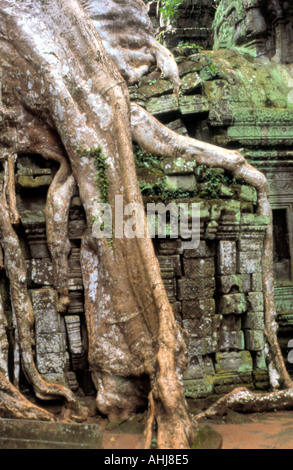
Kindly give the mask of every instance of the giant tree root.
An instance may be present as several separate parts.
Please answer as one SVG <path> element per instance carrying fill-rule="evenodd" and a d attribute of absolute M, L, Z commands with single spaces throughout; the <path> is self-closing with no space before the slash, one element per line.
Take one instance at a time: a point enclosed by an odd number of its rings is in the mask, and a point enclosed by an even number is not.
<path fill-rule="evenodd" d="M 0 238 L 2 247 L 5 254 L 4 261 L 5 270 L 10 282 L 10 287 L 12 307 L 16 317 L 18 337 L 22 358 L 23 371 L 29 381 L 33 387 L 37 397 L 45 400 L 62 397 L 66 399 L 68 406 L 77 412 L 79 408 L 77 400 L 73 393 L 65 387 L 57 384 L 51 384 L 45 381 L 40 375 L 35 365 L 32 347 L 32 329 L 34 322 L 34 317 L 32 305 L 27 290 L 26 264 L 23 255 L 18 237 L 12 226 L 5 191 L 2 190 L 0 197 Z M 2 373 L 0 379 L 0 390 L 3 389 L 8 392 L 14 388 L 9 389 L 6 382 L 2 384 Z M 5 182 L 7 175 L 3 179 L 4 183 L 2 189 L 6 187 Z"/>
<path fill-rule="evenodd" d="M 28 419 L 37 420 L 53 421 L 55 420 L 54 416 L 50 413 L 38 407 L 33 404 L 22 395 L 0 371 L 0 416 L 6 418 Z"/>
<path fill-rule="evenodd" d="M 229 409 L 234 411 L 247 413 L 275 411 L 292 410 L 293 408 L 293 390 L 291 389 L 277 391 L 266 393 L 259 393 L 251 392 L 246 388 L 237 388 L 220 399 L 205 411 L 194 416 L 194 420 L 197 422 L 204 418 L 213 418 L 226 415 Z"/>
<path fill-rule="evenodd" d="M 54 286 L 59 296 L 57 309 L 59 313 L 65 312 L 69 306 L 70 302 L 68 288 L 68 258 L 71 248 L 68 233 L 68 220 L 70 204 L 76 185 L 69 163 L 65 157 L 48 149 L 40 148 L 39 152 L 46 158 L 56 161 L 61 164 L 48 190 L 45 212 L 46 224 L 46 232 L 48 248 L 52 259 L 53 269 Z"/>

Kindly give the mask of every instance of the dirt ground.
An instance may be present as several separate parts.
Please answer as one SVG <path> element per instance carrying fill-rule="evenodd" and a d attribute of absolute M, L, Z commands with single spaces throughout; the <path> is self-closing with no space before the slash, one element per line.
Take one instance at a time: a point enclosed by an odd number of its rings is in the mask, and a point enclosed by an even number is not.
<path fill-rule="evenodd" d="M 284 412 L 277 412 L 271 413 L 242 415 L 233 413 L 233 416 L 227 417 L 228 422 L 217 422 L 209 421 L 207 422 L 213 429 L 221 434 L 223 438 L 223 444 L 222 449 L 293 449 L 293 411 L 288 411 Z M 103 444 L 105 449 L 135 449 L 138 444 L 141 437 L 140 433 L 117 432 L 116 428 L 112 430 L 104 430 Z"/>

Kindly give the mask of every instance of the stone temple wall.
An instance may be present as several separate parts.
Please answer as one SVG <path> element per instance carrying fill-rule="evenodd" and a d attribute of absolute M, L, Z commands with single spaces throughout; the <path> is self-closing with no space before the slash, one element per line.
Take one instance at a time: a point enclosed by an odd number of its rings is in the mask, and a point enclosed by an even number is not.
<path fill-rule="evenodd" d="M 181 159 L 172 162 L 163 158 L 160 162 L 161 177 L 166 187 L 172 183 L 167 192 L 170 201 L 195 202 L 200 203 L 200 245 L 193 249 L 182 249 L 182 238 L 155 238 L 154 243 L 161 269 L 163 281 L 177 320 L 190 333 L 189 356 L 189 365 L 184 377 L 187 397 L 204 397 L 214 393 L 222 394 L 240 384 L 253 388 L 262 389 L 268 387 L 268 376 L 264 356 L 263 318 L 264 314 L 261 275 L 262 242 L 268 220 L 256 215 L 256 193 L 254 189 L 231 180 L 228 185 L 221 170 L 212 172 L 220 182 L 214 189 L 215 193 L 208 195 L 209 182 L 198 182 L 204 180 L 202 173 L 207 170 L 185 162 Z M 16 178 L 18 205 L 22 222 L 20 232 L 28 270 L 28 286 L 35 313 L 35 344 L 36 364 L 42 376 L 48 380 L 66 384 L 73 390 L 87 394 L 93 392 L 87 361 L 87 338 L 84 314 L 83 289 L 79 257 L 80 242 L 87 225 L 78 193 L 72 198 L 69 221 L 69 236 L 72 247 L 69 262 L 69 290 L 71 303 L 68 311 L 64 314 L 57 313 L 57 294 L 53 286 L 52 265 L 46 242 L 44 211 L 47 190 L 56 169 L 40 157 L 23 155 L 18 158 Z M 25 380 L 20 371 L 19 350 L 13 348 L 13 341 L 6 353 L 6 366 L 25 390 Z M 2 274 L 1 289 L 4 294 L 4 310 L 8 328 L 15 324 L 8 297 L 9 288 L 7 278 Z M 158 178 L 160 170 L 140 161 L 137 170 L 142 189 L 155 173 Z M 145 202 L 168 202 L 160 196 L 154 194 L 157 181 L 154 177 L 152 189 L 145 198 Z M 10 337 L 17 337 L 17 329 L 10 332 Z"/>
<path fill-rule="evenodd" d="M 213 24 L 214 38 L 214 49 L 224 48 L 229 49 L 239 47 L 255 56 L 265 56 L 278 62 L 283 63 L 293 63 L 293 7 L 292 2 L 284 0 L 222 0 L 217 9 Z"/>
<path fill-rule="evenodd" d="M 182 249 L 182 238 L 153 239 L 161 269 L 163 281 L 178 322 L 190 333 L 189 364 L 184 376 L 186 395 L 190 397 L 203 397 L 214 393 L 222 394 L 241 384 L 249 388 L 268 389 L 268 374 L 264 357 L 263 316 L 263 300 L 261 277 L 262 244 L 267 221 L 256 214 L 256 191 L 217 168 L 210 170 L 180 158 L 174 160 L 147 155 L 135 148 L 137 172 L 145 202 L 198 202 L 200 206 L 200 243 L 197 249 Z M 175 100 L 171 83 L 161 78 L 159 72 L 154 69 L 137 85 L 129 88 L 131 98 L 176 132 L 224 147 L 238 150 L 268 177 L 270 197 L 274 215 L 276 299 L 281 341 L 285 358 L 293 321 L 293 285 L 292 270 L 293 242 L 293 192 L 292 181 L 293 105 L 290 97 L 293 74 L 291 66 L 252 57 L 251 52 L 225 49 L 190 54 L 190 48 L 180 47 L 175 49 L 182 85 L 180 98 Z M 93 392 L 87 360 L 87 337 L 84 313 L 83 289 L 79 258 L 80 242 L 86 227 L 85 217 L 78 193 L 72 198 L 69 221 L 69 236 L 71 244 L 69 283 L 71 304 L 66 314 L 57 314 L 57 296 L 53 286 L 52 265 L 46 243 L 44 211 L 47 189 L 57 168 L 37 156 L 20 155 L 17 162 L 17 200 L 22 223 L 19 229 L 28 269 L 28 286 L 35 312 L 35 347 L 37 368 L 46 379 L 68 384 L 72 390 L 88 394 Z M 2 272 L 0 282 L 4 308 L 0 304 L 0 359 L 7 374 L 14 375 L 14 382 L 26 386 L 25 378 L 21 375 L 19 353 L 14 341 L 17 333 L 9 298 L 9 283 Z"/>
<path fill-rule="evenodd" d="M 208 49 L 212 48 L 212 30 L 211 28 L 215 13 L 215 9 L 212 0 L 185 0 L 179 8 L 178 15 L 170 20 L 164 20 L 159 10 L 161 3 L 156 0 L 154 0 L 147 3 L 149 10 L 149 15 L 152 21 L 154 28 L 164 45 L 169 48 L 177 46 L 180 41 L 185 42 L 191 42 Z"/>
<path fill-rule="evenodd" d="M 225 393 L 241 384 L 249 388 L 263 389 L 268 387 L 268 378 L 264 352 L 264 314 L 261 273 L 262 243 L 267 222 L 247 210 L 248 204 L 245 197 L 238 201 L 231 199 L 212 200 L 201 204 L 201 240 L 197 249 L 181 249 L 181 240 L 158 240 L 157 251 L 163 279 L 170 301 L 173 306 L 177 320 L 190 334 L 189 345 L 189 365 L 184 376 L 187 397 L 204 397 L 208 395 Z"/>

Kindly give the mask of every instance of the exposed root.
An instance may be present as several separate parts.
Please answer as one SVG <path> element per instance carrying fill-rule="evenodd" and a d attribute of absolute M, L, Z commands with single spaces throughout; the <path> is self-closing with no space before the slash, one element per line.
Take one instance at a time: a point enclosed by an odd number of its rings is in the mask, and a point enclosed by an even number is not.
<path fill-rule="evenodd" d="M 15 183 L 15 167 L 16 155 L 9 155 L 7 156 L 8 176 L 8 192 L 7 196 L 9 208 L 10 218 L 12 224 L 16 224 L 20 222 L 20 217 L 18 211 L 16 202 Z"/>
<path fill-rule="evenodd" d="M 30 419 L 35 420 L 54 421 L 55 417 L 50 413 L 36 406 L 26 399 L 11 383 L 0 371 L 0 413 L 1 417 L 7 418 Z"/>
<path fill-rule="evenodd" d="M 262 412 L 276 411 L 289 410 L 293 408 L 293 390 L 290 389 L 265 393 L 254 393 L 245 388 L 237 388 L 221 398 L 205 411 L 195 415 L 194 420 L 197 421 L 207 418 L 213 418 L 226 415 L 229 409 L 234 411 L 247 413 Z"/>
<path fill-rule="evenodd" d="M 42 148 L 40 151 L 44 157 L 59 162 L 60 166 L 50 186 L 47 196 L 47 201 L 45 211 L 47 243 L 51 256 L 53 267 L 54 286 L 58 293 L 58 312 L 63 313 L 67 310 L 70 304 L 68 289 L 68 259 L 71 248 L 68 235 L 68 218 L 71 199 L 74 193 L 76 186 L 75 180 L 71 172 L 70 165 L 65 157 L 47 149 Z"/>
<path fill-rule="evenodd" d="M 153 394 L 151 391 L 148 398 L 149 406 L 149 414 L 146 427 L 145 426 L 144 434 L 142 440 L 139 444 L 138 448 L 141 449 L 150 449 L 151 447 L 153 435 L 153 427 L 155 420 L 155 405 L 154 401 Z"/>
<path fill-rule="evenodd" d="M 34 318 L 32 305 L 27 290 L 26 266 L 18 238 L 11 224 L 8 206 L 6 202 L 5 193 L 2 192 L 0 199 L 0 232 L 1 242 L 5 255 L 5 268 L 7 276 L 10 281 L 11 300 L 17 323 L 18 338 L 22 357 L 22 364 L 24 373 L 33 387 L 37 397 L 46 400 L 54 398 L 63 397 L 67 400 L 70 407 L 77 408 L 77 401 L 73 393 L 65 387 L 55 384 L 50 384 L 43 380 L 36 368 L 33 355 L 31 330 L 33 325 Z"/>

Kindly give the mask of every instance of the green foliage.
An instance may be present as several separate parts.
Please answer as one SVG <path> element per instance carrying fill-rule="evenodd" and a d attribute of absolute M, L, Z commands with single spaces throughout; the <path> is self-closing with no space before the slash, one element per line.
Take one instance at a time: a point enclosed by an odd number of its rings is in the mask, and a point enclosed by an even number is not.
<path fill-rule="evenodd" d="M 183 0 L 163 0 L 163 5 L 161 9 L 159 10 L 162 15 L 163 19 L 167 20 L 168 19 L 175 19 L 179 14 L 179 9 L 180 5 L 185 1 Z"/>
<path fill-rule="evenodd" d="M 160 196 L 161 201 L 167 201 L 171 199 L 186 198 L 191 198 L 196 197 L 198 193 L 197 189 L 190 191 L 186 191 L 179 188 L 179 189 L 174 190 L 166 188 L 165 177 L 161 181 L 154 184 L 144 183 L 140 182 L 139 184 L 142 195 L 147 196 Z"/>
<path fill-rule="evenodd" d="M 177 48 L 176 48 L 178 52 L 182 55 L 187 56 L 198 53 L 199 51 L 203 49 L 203 47 L 195 44 L 195 43 L 180 41 L 178 44 Z"/>
<path fill-rule="evenodd" d="M 94 165 L 96 169 L 96 173 L 95 178 L 97 182 L 97 186 L 101 197 L 101 202 L 108 203 L 109 183 L 107 172 L 107 169 L 109 165 L 107 161 L 107 157 L 104 153 L 100 144 L 97 148 L 83 148 L 79 147 L 77 150 L 81 158 L 83 157 L 92 158 Z M 107 238 L 107 244 L 110 248 L 115 249 L 115 244 L 113 238 Z M 98 221 L 98 217 L 93 217 L 93 223 Z M 100 228 L 101 230 L 105 229 L 105 228 L 103 223 Z"/>
<path fill-rule="evenodd" d="M 151 153 L 149 153 L 140 148 L 138 145 L 134 145 L 133 151 L 135 164 L 137 168 L 160 168 L 162 158 Z"/>
<path fill-rule="evenodd" d="M 159 10 L 162 15 L 163 19 L 167 20 L 168 19 L 173 20 L 179 16 L 179 7 L 183 4 L 185 0 L 163 0 L 162 2 L 163 6 Z M 219 5 L 221 0 L 213 0 L 212 5 L 216 10 Z"/>
<path fill-rule="evenodd" d="M 157 440 L 156 438 L 152 438 L 151 443 L 151 448 L 153 449 L 157 449 Z"/>
<path fill-rule="evenodd" d="M 235 184 L 245 184 L 244 180 L 237 179 L 231 176 L 219 171 L 218 169 L 208 167 L 204 165 L 197 166 L 197 179 L 198 183 L 208 183 L 205 189 L 201 194 L 203 198 L 208 199 L 215 199 L 219 197 L 220 193 L 221 185 L 229 186 Z"/>
<path fill-rule="evenodd" d="M 108 199 L 109 185 L 107 173 L 107 168 L 109 165 L 107 161 L 107 158 L 103 152 L 100 144 L 98 147 L 89 149 L 85 148 L 81 149 L 80 147 L 77 149 L 79 153 L 81 158 L 83 157 L 92 158 L 97 171 L 95 177 L 99 191 L 101 196 L 101 200 L 103 203 L 107 203 Z"/>

